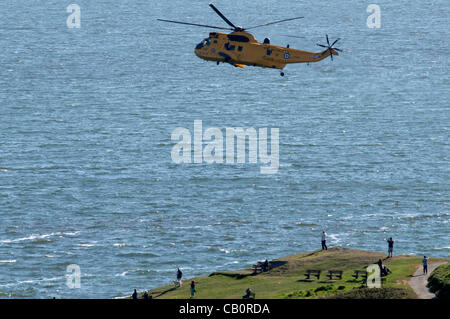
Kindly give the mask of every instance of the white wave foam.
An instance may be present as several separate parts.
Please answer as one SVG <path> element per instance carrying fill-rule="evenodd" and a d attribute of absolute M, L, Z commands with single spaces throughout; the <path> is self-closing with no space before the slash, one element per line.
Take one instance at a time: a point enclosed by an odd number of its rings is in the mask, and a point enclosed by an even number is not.
<path fill-rule="evenodd" d="M 72 236 L 76 235 L 80 233 L 80 231 L 77 231 L 73 232 L 56 232 L 45 234 L 32 234 L 26 237 L 19 238 L 13 239 L 9 239 L 1 240 L 0 243 L 13 243 L 25 241 L 32 241 L 42 239 L 44 239 L 55 236 L 60 236 L 67 235 Z"/>
<path fill-rule="evenodd" d="M 341 241 L 341 240 L 338 235 L 332 234 L 328 235 L 328 236 L 331 240 L 333 243 L 337 243 Z"/>
<path fill-rule="evenodd" d="M 122 276 L 122 277 L 126 275 L 127 273 L 128 275 L 128 271 L 125 271 L 120 274 L 115 274 L 115 278 L 116 277 Z"/>
<path fill-rule="evenodd" d="M 43 239 L 59 234 L 57 233 L 49 233 L 51 234 L 35 235 L 31 235 L 26 237 L 14 239 L 8 239 L 0 241 L 0 242 L 5 243 L 12 243 L 24 241 L 32 241 L 38 239 Z"/>
<path fill-rule="evenodd" d="M 115 247 L 123 247 L 130 246 L 128 244 L 124 243 L 116 243 L 112 245 Z"/>

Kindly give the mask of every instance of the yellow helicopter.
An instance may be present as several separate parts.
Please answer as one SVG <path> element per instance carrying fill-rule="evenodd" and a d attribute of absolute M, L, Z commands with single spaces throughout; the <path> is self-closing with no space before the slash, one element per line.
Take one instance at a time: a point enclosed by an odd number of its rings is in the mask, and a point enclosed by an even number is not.
<path fill-rule="evenodd" d="M 206 38 L 195 47 L 195 54 L 200 58 L 209 61 L 228 63 L 236 67 L 244 68 L 244 65 L 260 67 L 280 69 L 280 75 L 284 76 L 283 70 L 286 64 L 299 63 L 310 63 L 320 61 L 330 56 L 333 61 L 333 55 L 338 56 L 342 50 L 332 47 L 341 39 L 339 38 L 331 44 L 326 34 L 327 45 L 317 44 L 317 45 L 327 49 L 317 53 L 294 49 L 288 47 L 279 46 L 270 44 L 270 40 L 266 37 L 263 43 L 257 41 L 254 36 L 246 31 L 260 27 L 303 18 L 304 17 L 295 17 L 246 28 L 240 26 L 236 26 L 232 23 L 211 3 L 209 5 L 231 28 L 206 25 L 161 19 L 156 19 L 160 21 L 225 30 L 231 30 L 231 33 L 227 33 L 211 32 L 208 38 Z"/>

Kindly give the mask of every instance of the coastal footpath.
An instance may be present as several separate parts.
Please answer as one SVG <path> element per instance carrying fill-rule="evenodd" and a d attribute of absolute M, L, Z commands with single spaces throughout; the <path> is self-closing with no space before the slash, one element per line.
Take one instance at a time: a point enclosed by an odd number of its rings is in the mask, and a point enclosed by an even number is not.
<path fill-rule="evenodd" d="M 254 294 L 256 299 L 306 299 L 314 298 L 375 299 L 408 299 L 425 298 L 421 294 L 425 291 L 429 293 L 425 286 L 427 277 L 421 273 L 422 266 L 421 261 L 422 257 L 403 255 L 387 258 L 387 254 L 337 247 L 328 249 L 297 254 L 270 261 L 271 267 L 268 271 L 255 273 L 251 266 L 247 269 L 232 271 L 218 271 L 206 276 L 184 279 L 181 287 L 170 285 L 153 289 L 147 291 L 148 295 L 154 299 L 162 298 L 169 299 L 188 299 L 190 295 L 190 281 L 195 281 L 196 299 L 241 299 L 249 287 Z M 382 277 L 381 288 L 370 289 L 366 287 L 365 281 L 360 275 L 356 278 L 355 270 L 364 272 L 368 266 L 377 263 L 380 259 L 390 271 L 389 275 Z M 449 259 L 441 258 L 429 258 L 430 275 L 432 269 L 439 265 L 438 270 L 448 266 Z M 313 272 L 308 280 L 307 276 L 308 270 L 321 270 L 319 279 Z M 329 274 L 330 270 L 337 271 L 330 280 Z M 430 292 L 426 298 L 434 297 Z M 143 291 L 137 296 L 142 299 Z M 338 275 L 342 270 L 342 278 Z"/>

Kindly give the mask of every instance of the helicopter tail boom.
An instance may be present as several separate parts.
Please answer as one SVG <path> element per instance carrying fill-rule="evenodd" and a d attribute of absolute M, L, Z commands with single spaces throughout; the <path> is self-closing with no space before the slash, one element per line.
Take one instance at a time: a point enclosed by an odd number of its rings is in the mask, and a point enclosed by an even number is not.
<path fill-rule="evenodd" d="M 317 44 L 317 45 L 326 49 L 323 51 L 318 53 L 314 53 L 305 51 L 297 50 L 291 50 L 293 54 L 287 54 L 288 58 L 287 63 L 302 63 L 317 62 L 322 60 L 330 56 L 333 61 L 333 56 L 337 56 L 339 55 L 338 51 L 342 53 L 342 50 L 334 47 L 334 46 L 341 38 L 336 39 L 331 45 L 327 34 L 326 36 L 327 45 Z"/>

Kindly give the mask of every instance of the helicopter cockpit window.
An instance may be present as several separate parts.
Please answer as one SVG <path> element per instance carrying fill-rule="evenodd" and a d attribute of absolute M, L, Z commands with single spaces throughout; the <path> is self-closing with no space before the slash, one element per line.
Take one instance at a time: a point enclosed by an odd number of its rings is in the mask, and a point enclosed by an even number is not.
<path fill-rule="evenodd" d="M 230 41 L 243 42 L 249 42 L 249 38 L 245 36 L 241 35 L 236 35 L 230 34 L 226 36 L 228 37 Z"/>
<path fill-rule="evenodd" d="M 210 42 L 209 38 L 206 38 L 196 46 L 196 49 L 201 49 L 202 47 L 206 45 L 209 46 L 210 44 Z"/>

